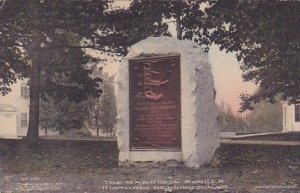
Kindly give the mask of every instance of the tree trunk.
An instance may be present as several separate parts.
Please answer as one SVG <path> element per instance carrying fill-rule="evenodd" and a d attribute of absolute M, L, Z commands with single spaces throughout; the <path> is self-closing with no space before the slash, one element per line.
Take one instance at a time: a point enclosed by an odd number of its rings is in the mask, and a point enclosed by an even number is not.
<path fill-rule="evenodd" d="M 97 137 L 99 137 L 99 129 L 98 122 L 98 118 L 96 118 L 96 122 L 97 132 Z"/>
<path fill-rule="evenodd" d="M 40 61 L 41 53 L 40 42 L 38 38 L 35 42 L 33 42 L 29 51 L 32 60 L 32 64 L 30 78 L 30 96 L 29 117 L 29 123 L 27 135 L 27 140 L 32 143 L 36 143 L 38 141 L 39 137 L 39 112 L 40 90 L 40 84 L 41 68 L 40 64 L 41 60 Z"/>
<path fill-rule="evenodd" d="M 180 14 L 176 14 L 176 25 L 177 39 L 182 40 L 182 32 L 181 23 Z"/>

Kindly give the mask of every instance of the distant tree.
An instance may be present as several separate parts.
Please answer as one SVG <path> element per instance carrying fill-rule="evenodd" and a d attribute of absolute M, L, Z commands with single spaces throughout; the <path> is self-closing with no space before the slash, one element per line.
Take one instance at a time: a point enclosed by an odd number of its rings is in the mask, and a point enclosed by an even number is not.
<path fill-rule="evenodd" d="M 99 83 L 95 82 L 100 77 L 92 77 L 92 72 L 93 74 L 95 64 L 93 63 L 96 59 L 89 57 L 79 46 L 78 48 L 66 49 L 58 46 L 56 49 L 51 49 L 45 50 L 42 54 L 44 62 L 43 68 L 41 70 L 41 77 L 40 84 L 41 88 L 40 115 L 40 126 L 47 131 L 49 129 L 59 131 L 61 134 L 71 130 L 78 130 L 82 128 L 84 123 L 86 113 L 86 108 L 82 102 L 86 100 L 87 97 L 96 97 L 95 93 L 99 92 L 95 90 Z M 75 46 L 80 44 L 78 37 L 74 34 L 65 33 L 61 32 L 59 38 L 57 34 L 56 39 L 51 42 L 52 46 L 59 44 L 69 45 L 73 45 Z"/>
<path fill-rule="evenodd" d="M 108 76 L 108 74 L 100 71 L 99 72 L 98 76 L 100 76 L 104 79 L 101 85 L 101 90 L 102 88 L 103 92 L 100 98 L 96 98 L 92 97 L 90 98 L 86 101 L 87 107 L 87 117 L 86 122 L 89 128 L 96 129 L 97 133 L 97 136 L 99 136 L 99 131 L 102 130 L 106 135 L 110 135 L 112 134 L 112 130 L 116 123 L 116 118 L 117 114 L 116 109 L 116 100 L 114 84 L 114 76 Z"/>
<path fill-rule="evenodd" d="M 246 123 L 243 118 L 236 116 L 229 105 L 224 103 L 225 102 L 221 101 L 221 104 L 218 105 L 218 114 L 219 112 L 218 120 L 218 124 L 220 128 L 220 131 L 228 132 L 230 131 L 239 133 L 243 133 L 246 132 L 247 127 Z"/>
<path fill-rule="evenodd" d="M 99 133 L 100 131 L 103 127 L 102 121 L 103 117 L 103 105 L 101 99 L 99 98 L 90 97 L 86 102 L 87 108 L 87 116 L 86 123 L 87 127 L 91 129 L 96 130 L 96 134 L 98 138 L 99 137 Z"/>
<path fill-rule="evenodd" d="M 97 82 L 93 80 L 99 80 L 95 77 L 91 77 L 93 71 L 93 67 L 92 63 L 94 59 L 85 54 L 82 49 L 78 48 L 66 49 L 58 46 L 57 48 L 44 50 L 42 54 L 43 60 L 43 65 L 41 70 L 40 87 L 41 100 L 40 103 L 40 116 L 39 120 L 40 126 L 46 130 L 50 129 L 58 131 L 61 134 L 71 130 L 78 130 L 82 128 L 84 123 L 86 113 L 86 109 L 82 102 L 88 97 L 91 96 L 96 97 L 98 92 L 95 88 L 99 87 Z M 51 42 L 52 46 L 59 44 L 78 46 L 80 43 L 77 35 L 61 32 L 60 36 L 57 35 L 56 39 Z"/>
<path fill-rule="evenodd" d="M 59 131 L 60 134 L 63 134 L 69 131 L 78 130 L 82 129 L 83 127 L 86 115 L 86 107 L 84 103 L 82 102 L 77 103 L 66 99 L 58 101 L 57 101 L 52 98 L 48 98 L 48 100 L 46 101 L 42 101 L 40 104 L 40 124 L 41 128 L 47 130 L 49 129 Z"/>
<path fill-rule="evenodd" d="M 104 131 L 106 134 L 107 135 L 112 135 L 113 133 L 113 129 L 116 123 L 117 110 L 116 109 L 116 100 L 114 84 L 114 76 L 110 76 L 112 77 L 107 77 L 106 81 L 104 83 L 102 88 L 103 90 L 103 95 L 101 96 L 102 100 L 103 108 L 103 125 Z"/>
<path fill-rule="evenodd" d="M 270 104 L 264 101 L 262 101 L 254 105 L 254 110 L 247 115 L 247 119 L 248 127 L 250 132 L 258 133 L 267 132 L 278 132 L 282 131 L 282 122 L 283 118 L 282 111 L 282 106 L 280 102 L 277 102 L 273 104 Z M 276 97 L 277 101 L 279 97 Z"/>

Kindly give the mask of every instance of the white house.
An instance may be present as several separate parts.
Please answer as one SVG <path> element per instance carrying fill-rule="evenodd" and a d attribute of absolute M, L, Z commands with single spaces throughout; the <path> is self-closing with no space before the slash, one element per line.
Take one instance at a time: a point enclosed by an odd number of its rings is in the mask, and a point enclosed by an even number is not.
<path fill-rule="evenodd" d="M 7 138 L 16 138 L 20 136 L 25 136 L 27 132 L 28 125 L 29 111 L 29 99 L 28 101 L 29 93 L 29 89 L 27 85 L 27 80 L 20 80 L 11 86 L 12 91 L 8 94 L 4 96 L 0 95 L 0 137 Z"/>
<path fill-rule="evenodd" d="M 283 112 L 283 132 L 300 132 L 300 104 L 290 104 L 290 106 L 287 102 L 283 102 L 282 104 Z"/>
<path fill-rule="evenodd" d="M 29 118 L 29 88 L 28 83 L 27 85 L 28 80 L 18 80 L 15 84 L 11 85 L 12 91 L 8 94 L 4 96 L 0 95 L 0 138 L 18 138 L 23 137 L 27 135 Z M 47 135 L 45 129 L 39 129 L 39 136 L 50 135 L 57 135 L 60 133 L 57 131 L 47 131 Z"/>

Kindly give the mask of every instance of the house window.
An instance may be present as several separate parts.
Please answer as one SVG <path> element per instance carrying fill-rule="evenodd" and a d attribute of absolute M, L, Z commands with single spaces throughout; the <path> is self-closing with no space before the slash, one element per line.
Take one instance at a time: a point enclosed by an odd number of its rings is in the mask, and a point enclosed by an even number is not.
<path fill-rule="evenodd" d="M 27 127 L 28 118 L 27 113 L 21 113 L 21 127 Z"/>
<path fill-rule="evenodd" d="M 26 98 L 30 97 L 29 96 L 29 88 L 28 87 L 24 82 L 21 86 L 21 97 Z"/>
<path fill-rule="evenodd" d="M 300 122 L 300 104 L 296 104 L 295 107 L 295 122 Z"/>

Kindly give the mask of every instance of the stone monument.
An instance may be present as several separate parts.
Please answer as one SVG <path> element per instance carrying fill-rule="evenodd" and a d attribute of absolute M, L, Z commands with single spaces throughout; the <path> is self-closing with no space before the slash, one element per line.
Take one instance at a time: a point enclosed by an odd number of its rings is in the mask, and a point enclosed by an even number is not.
<path fill-rule="evenodd" d="M 180 162 L 189 167 L 198 167 L 210 161 L 215 151 L 219 146 L 219 130 L 217 124 L 217 113 L 214 100 L 215 96 L 211 67 L 207 56 L 197 44 L 189 41 L 180 41 L 171 37 L 152 37 L 138 43 L 133 46 L 127 56 L 120 65 L 118 77 L 117 112 L 117 134 L 119 153 L 119 161 L 120 165 L 124 165 L 139 162 L 160 162 L 175 161 Z"/>

